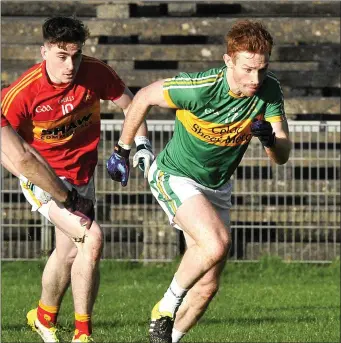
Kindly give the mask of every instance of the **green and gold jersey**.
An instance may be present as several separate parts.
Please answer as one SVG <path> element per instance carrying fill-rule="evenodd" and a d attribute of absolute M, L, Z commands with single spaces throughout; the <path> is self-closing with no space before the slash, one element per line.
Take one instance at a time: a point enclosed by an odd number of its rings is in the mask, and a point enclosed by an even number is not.
<path fill-rule="evenodd" d="M 227 69 L 226 66 L 196 73 L 181 73 L 173 78 L 165 80 L 163 88 L 164 96 L 170 106 L 177 109 L 176 113 L 175 128 L 173 136 L 164 149 L 157 158 L 159 168 L 173 175 L 188 177 L 205 186 L 215 189 L 220 187 L 228 181 L 240 162 L 252 137 L 250 129 L 251 123 L 254 118 L 265 119 L 270 122 L 276 122 L 285 120 L 283 97 L 279 82 L 273 74 L 269 71 L 259 91 L 253 97 L 238 97 L 230 91 L 226 76 Z"/>

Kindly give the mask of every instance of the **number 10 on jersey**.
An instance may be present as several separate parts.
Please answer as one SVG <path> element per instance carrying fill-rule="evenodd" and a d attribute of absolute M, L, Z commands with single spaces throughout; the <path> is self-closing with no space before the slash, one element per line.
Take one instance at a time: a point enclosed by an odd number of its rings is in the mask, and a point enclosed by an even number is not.
<path fill-rule="evenodd" d="M 66 103 L 68 104 L 62 105 L 62 111 L 63 115 L 65 115 L 72 111 L 74 107 L 73 106 L 71 103 Z"/>

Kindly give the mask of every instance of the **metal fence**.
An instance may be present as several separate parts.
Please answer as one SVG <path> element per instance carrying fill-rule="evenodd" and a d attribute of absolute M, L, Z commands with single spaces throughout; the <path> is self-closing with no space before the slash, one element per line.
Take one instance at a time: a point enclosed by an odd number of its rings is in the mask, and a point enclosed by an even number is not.
<path fill-rule="evenodd" d="M 293 144 L 293 148 L 289 162 L 281 167 L 270 162 L 257 139 L 253 139 L 242 162 L 233 176 L 233 206 L 231 213 L 233 243 L 229 259 L 233 261 L 255 261 L 265 254 L 277 255 L 286 260 L 313 262 L 328 262 L 340 256 L 340 128 L 337 122 L 293 122 L 289 123 Z M 102 120 L 102 137 L 99 148 L 99 162 L 95 177 L 97 195 L 96 218 L 103 228 L 105 239 L 103 258 L 108 259 L 150 261 L 168 261 L 180 254 L 183 249 L 183 240 L 181 234 L 171 228 L 165 215 L 151 194 L 147 183 L 139 170 L 133 170 L 127 187 L 123 188 L 117 183 L 108 179 L 104 161 L 110 156 L 115 142 L 119 137 L 122 121 Z M 3 169 L 1 179 L 1 256 L 3 260 L 24 259 L 34 259 L 49 254 L 54 245 L 53 226 L 38 213 L 30 211 L 30 207 L 19 190 L 18 180 Z M 157 154 L 173 135 L 174 121 L 148 121 L 149 133 Z"/>

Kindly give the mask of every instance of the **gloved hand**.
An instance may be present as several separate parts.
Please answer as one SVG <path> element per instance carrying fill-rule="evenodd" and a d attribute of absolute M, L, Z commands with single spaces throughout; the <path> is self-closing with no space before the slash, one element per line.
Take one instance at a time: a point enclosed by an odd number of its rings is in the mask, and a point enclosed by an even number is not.
<path fill-rule="evenodd" d="M 76 189 L 72 188 L 68 193 L 67 199 L 63 202 L 60 203 L 69 211 L 74 214 L 82 217 L 90 221 L 89 229 L 94 218 L 94 205 L 92 200 L 90 199 L 85 198 L 78 193 Z"/>
<path fill-rule="evenodd" d="M 275 137 L 275 133 L 273 133 L 273 129 L 270 123 L 270 122 L 263 120 L 254 120 L 251 124 L 251 132 L 253 136 L 258 137 L 263 146 L 268 148 L 272 147 L 275 143 L 276 139 Z"/>
<path fill-rule="evenodd" d="M 126 186 L 128 181 L 130 169 L 129 156 L 131 149 L 125 149 L 119 142 L 115 145 L 113 154 L 111 155 L 106 164 L 107 170 L 112 180 L 119 182 L 121 182 L 121 184 L 124 188 Z"/>
<path fill-rule="evenodd" d="M 135 167 L 139 164 L 139 168 L 144 172 L 144 178 L 147 178 L 150 166 L 154 160 L 155 158 L 154 154 L 153 154 L 151 145 L 147 143 L 145 144 L 141 144 L 137 146 L 135 156 L 134 154 L 133 161 L 133 167 Z"/>

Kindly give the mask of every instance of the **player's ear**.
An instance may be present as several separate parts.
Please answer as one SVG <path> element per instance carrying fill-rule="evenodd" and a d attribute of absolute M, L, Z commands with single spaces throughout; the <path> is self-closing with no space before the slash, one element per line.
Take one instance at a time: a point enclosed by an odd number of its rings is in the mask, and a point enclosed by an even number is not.
<path fill-rule="evenodd" d="M 223 59 L 225 63 L 225 64 L 228 68 L 232 68 L 233 66 L 233 61 L 232 57 L 227 54 L 225 54 L 223 55 Z"/>
<path fill-rule="evenodd" d="M 46 56 L 47 50 L 45 46 L 44 45 L 40 47 L 41 55 L 44 60 L 46 60 Z"/>

